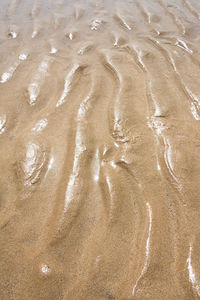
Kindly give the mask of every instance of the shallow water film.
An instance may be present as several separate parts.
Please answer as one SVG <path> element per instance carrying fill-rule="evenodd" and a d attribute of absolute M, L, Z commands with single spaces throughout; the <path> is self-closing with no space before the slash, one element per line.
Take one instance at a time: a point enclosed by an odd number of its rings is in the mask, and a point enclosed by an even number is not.
<path fill-rule="evenodd" d="M 0 9 L 0 300 L 101 300 L 105 299 L 128 300 L 191 300 L 200 298 L 200 96 L 200 0 L 1 0 Z"/>

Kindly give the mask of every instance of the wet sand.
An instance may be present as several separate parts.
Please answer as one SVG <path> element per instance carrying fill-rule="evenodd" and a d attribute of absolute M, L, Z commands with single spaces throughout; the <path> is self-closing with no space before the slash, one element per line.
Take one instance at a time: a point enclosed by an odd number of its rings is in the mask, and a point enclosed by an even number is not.
<path fill-rule="evenodd" d="M 0 300 L 98 300 L 102 299 L 171 300 L 187 300 L 200 298 L 200 129 L 200 2 L 196 0 L 74 0 L 1 0 L 0 9 L 0 216 Z"/>

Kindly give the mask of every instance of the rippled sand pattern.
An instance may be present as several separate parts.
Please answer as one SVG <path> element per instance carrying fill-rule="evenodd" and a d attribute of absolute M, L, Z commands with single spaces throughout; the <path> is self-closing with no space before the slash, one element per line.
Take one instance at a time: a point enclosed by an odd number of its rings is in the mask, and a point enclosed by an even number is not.
<path fill-rule="evenodd" d="M 200 0 L 22 0 L 1 0 L 0 9 L 0 226 L 0 300 L 97 300 L 110 299 L 187 300 L 200 298 L 200 88 Z"/>

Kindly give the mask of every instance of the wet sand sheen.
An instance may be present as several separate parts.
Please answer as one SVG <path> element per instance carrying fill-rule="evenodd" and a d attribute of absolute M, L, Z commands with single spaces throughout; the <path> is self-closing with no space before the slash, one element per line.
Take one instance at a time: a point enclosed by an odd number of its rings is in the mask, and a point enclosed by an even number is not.
<path fill-rule="evenodd" d="M 97 0 L 86 1 L 54 0 L 2 0 L 0 12 L 0 158 L 0 300 L 49 300 L 154 299 L 200 299 L 200 261 L 199 257 L 200 209 L 199 201 L 200 155 L 199 151 L 200 143 L 199 123 L 200 119 L 200 51 L 200 3 L 196 0 L 135 0 L 131 1 Z"/>

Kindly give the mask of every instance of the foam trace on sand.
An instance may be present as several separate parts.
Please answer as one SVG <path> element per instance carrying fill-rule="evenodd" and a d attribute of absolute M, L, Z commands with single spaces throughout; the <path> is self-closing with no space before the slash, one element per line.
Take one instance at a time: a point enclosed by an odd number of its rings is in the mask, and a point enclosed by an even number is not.
<path fill-rule="evenodd" d="M 20 54 L 18 58 L 20 60 L 15 61 L 13 65 L 12 66 L 8 68 L 8 70 L 1 75 L 1 78 L 0 83 L 5 83 L 10 80 L 13 76 L 14 73 L 17 69 L 21 62 L 26 60 L 27 58 L 27 54 L 23 53 L 21 54 Z"/>
<path fill-rule="evenodd" d="M 1 117 L 0 115 L 0 133 L 1 135 L 4 131 L 5 133 L 6 119 L 6 115 L 2 115 Z"/>
<path fill-rule="evenodd" d="M 0 83 L 4 83 L 11 79 L 19 64 L 19 62 L 15 62 L 13 66 L 9 67 L 7 71 L 2 74 L 1 78 Z"/>

